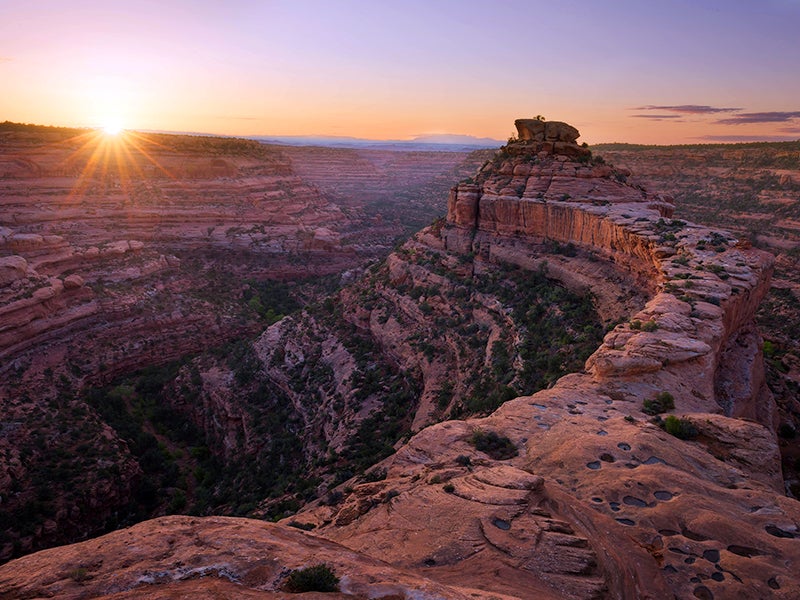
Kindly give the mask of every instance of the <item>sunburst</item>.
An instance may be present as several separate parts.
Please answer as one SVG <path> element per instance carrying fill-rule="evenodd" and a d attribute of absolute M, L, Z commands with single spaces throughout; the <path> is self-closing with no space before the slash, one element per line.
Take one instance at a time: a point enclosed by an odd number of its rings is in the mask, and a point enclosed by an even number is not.
<path fill-rule="evenodd" d="M 119 124 L 109 123 L 101 128 L 93 129 L 59 142 L 60 147 L 66 145 L 74 148 L 63 163 L 63 171 L 76 178 L 69 197 L 75 199 L 83 197 L 99 182 L 103 190 L 109 185 L 120 188 L 123 192 L 130 191 L 134 180 L 148 178 L 142 167 L 149 164 L 169 179 L 176 179 L 174 175 L 157 160 L 154 153 L 161 144 L 150 136 L 122 128 Z"/>

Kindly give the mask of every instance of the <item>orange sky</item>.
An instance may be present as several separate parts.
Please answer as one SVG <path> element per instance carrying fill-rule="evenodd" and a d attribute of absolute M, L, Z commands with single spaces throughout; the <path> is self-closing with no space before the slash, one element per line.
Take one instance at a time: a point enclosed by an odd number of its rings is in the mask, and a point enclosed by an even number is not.
<path fill-rule="evenodd" d="M 696 143 L 701 141 L 800 138 L 800 3 L 796 0 L 667 1 L 656 3 L 622 0 L 601 3 L 589 0 L 472 2 L 449 0 L 388 3 L 357 1 L 228 1 L 43 1 L 3 2 L 0 8 L 0 120 L 79 126 L 100 126 L 112 123 L 129 128 L 245 135 L 342 135 L 378 139 L 406 139 L 429 133 L 453 133 L 504 139 L 513 133 L 513 119 L 538 115 L 575 124 L 589 143 L 620 141 L 648 143 Z"/>

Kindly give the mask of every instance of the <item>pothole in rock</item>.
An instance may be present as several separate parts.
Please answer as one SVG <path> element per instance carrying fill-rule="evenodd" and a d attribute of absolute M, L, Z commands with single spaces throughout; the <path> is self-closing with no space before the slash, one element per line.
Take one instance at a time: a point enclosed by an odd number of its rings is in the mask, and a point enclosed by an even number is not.
<path fill-rule="evenodd" d="M 503 519 L 497 518 L 492 519 L 492 524 L 499 529 L 506 531 L 510 530 L 511 526 L 510 522 Z"/>
<path fill-rule="evenodd" d="M 629 451 L 631 450 L 631 446 L 625 442 L 621 442 L 617 444 L 618 448 L 624 451 Z"/>
<path fill-rule="evenodd" d="M 703 552 L 702 557 L 706 560 L 710 562 L 715 563 L 719 562 L 720 558 L 720 554 L 718 550 L 714 549 L 708 549 Z"/>
<path fill-rule="evenodd" d="M 599 497 L 593 497 L 592 496 L 591 501 L 597 503 L 601 503 L 603 502 L 603 498 Z"/>
<path fill-rule="evenodd" d="M 600 436 L 607 436 L 608 434 L 608 432 L 604 430 L 600 429 L 602 430 L 597 431 L 597 435 Z"/>
<path fill-rule="evenodd" d="M 777 577 L 771 577 L 767 582 L 768 586 L 772 589 L 776 589 L 774 590 L 780 589 L 781 586 L 779 584 L 776 578 Z"/>
<path fill-rule="evenodd" d="M 653 494 L 655 498 L 661 501 L 667 501 L 671 500 L 674 496 L 671 492 L 662 490 L 657 490 Z"/>
<path fill-rule="evenodd" d="M 713 600 L 714 596 L 709 588 L 703 585 L 696 587 L 693 591 L 693 595 L 701 600 Z"/>
<path fill-rule="evenodd" d="M 609 502 L 609 506 L 612 511 L 617 512 L 620 510 L 620 504 L 617 502 Z"/>
<path fill-rule="evenodd" d="M 609 453 L 603 453 L 599 457 L 601 461 L 611 463 L 615 462 L 615 457 Z"/>
<path fill-rule="evenodd" d="M 655 456 L 651 456 L 646 460 L 642 463 L 646 465 L 661 464 L 667 464 L 664 460 L 660 458 Z"/>
<path fill-rule="evenodd" d="M 737 545 L 729 545 L 727 549 L 731 553 L 748 558 L 751 558 L 755 556 L 763 555 L 765 553 L 755 548 L 745 546 Z"/>
<path fill-rule="evenodd" d="M 765 531 L 769 534 L 776 537 L 781 538 L 785 538 L 792 539 L 796 537 L 796 535 L 790 532 L 784 530 L 772 524 L 770 524 L 765 527 Z"/>
<path fill-rule="evenodd" d="M 717 571 L 717 572 L 712 573 L 711 578 L 715 581 L 720 582 L 724 581 L 725 578 L 723 573 Z"/>
<path fill-rule="evenodd" d="M 629 506 L 637 507 L 642 508 L 647 506 L 647 503 L 641 499 L 633 496 L 628 495 L 623 498 L 623 503 Z"/>
<path fill-rule="evenodd" d="M 676 531 L 677 530 L 665 529 L 659 529 L 658 532 L 661 535 L 668 537 L 679 535 L 680 532 Z"/>
<path fill-rule="evenodd" d="M 618 518 L 615 520 L 624 525 L 631 526 L 635 525 L 635 521 L 632 520 L 627 518 Z"/>
<path fill-rule="evenodd" d="M 681 533 L 685 537 L 691 540 L 696 541 L 706 541 L 711 539 L 703 535 L 692 531 L 688 529 L 683 529 Z"/>
<path fill-rule="evenodd" d="M 586 464 L 586 467 L 593 470 L 597 470 L 601 468 L 601 463 L 598 461 L 593 461 Z"/>

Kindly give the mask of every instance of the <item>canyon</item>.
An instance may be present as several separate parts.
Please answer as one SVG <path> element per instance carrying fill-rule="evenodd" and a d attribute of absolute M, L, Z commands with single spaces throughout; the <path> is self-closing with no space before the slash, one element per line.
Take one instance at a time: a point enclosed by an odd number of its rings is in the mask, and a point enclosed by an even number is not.
<path fill-rule="evenodd" d="M 152 449 L 168 440 L 150 427 L 138 445 L 122 439 L 85 400 L 82 390 L 106 384 L 145 367 L 155 369 L 206 349 L 254 335 L 300 303 L 338 286 L 342 273 L 357 272 L 365 262 L 385 256 L 406 225 L 382 216 L 370 198 L 338 204 L 295 173 L 292 159 L 281 148 L 238 139 L 125 132 L 113 137 L 97 131 L 5 124 L 0 124 L 0 403 L 0 487 L 3 497 L 0 554 L 4 559 L 44 546 L 82 538 L 117 524 L 141 488 L 142 470 L 130 446 Z M 422 152 L 400 165 L 394 181 L 382 183 L 384 196 L 415 163 L 434 163 L 416 180 L 423 189 L 442 171 L 449 172 L 468 157 L 463 153 L 448 154 L 438 163 Z"/>
<path fill-rule="evenodd" d="M 278 598 L 290 570 L 324 561 L 340 575 L 340 597 L 527 598 L 796 597 L 800 590 L 797 578 L 800 504 L 785 495 L 776 427 L 782 419 L 766 381 L 761 341 L 755 322 L 759 303 L 769 292 L 775 259 L 740 235 L 678 219 L 672 197 L 650 193 L 626 168 L 614 167 L 577 143 L 578 131 L 563 123 L 520 119 L 514 139 L 450 191 L 446 216 L 421 231 L 350 286 L 269 326 L 232 361 L 208 353 L 183 364 L 165 385 L 171 407 L 186 415 L 220 453 L 251 456 L 250 468 L 272 460 L 277 470 L 304 469 L 319 494 L 287 487 L 255 510 L 275 517 L 274 502 L 305 501 L 278 525 L 223 517 L 164 517 L 75 545 L 43 551 L 0 566 L 0 597 L 212 597 L 217 594 Z M 110 445 L 123 445 L 105 420 L 62 392 L 41 415 L 42 423 L 70 410 Z M 48 272 L 20 249 L 1 271 L 11 286 Z M 322 212 L 346 229 L 347 211 L 319 200 L 309 219 Z M 310 158 L 300 170 L 324 183 L 324 170 Z M 86 289 L 69 272 L 58 271 L 64 290 Z M 116 472 L 118 482 L 135 478 L 131 459 Z M 558 337 L 535 337 L 551 318 Z M 14 428 L 5 428 L 5 452 L 13 452 Z M 281 438 L 275 425 L 290 429 L 298 447 Z M 262 428 L 279 405 L 284 422 Z M 146 251 L 129 241 L 126 254 Z"/>

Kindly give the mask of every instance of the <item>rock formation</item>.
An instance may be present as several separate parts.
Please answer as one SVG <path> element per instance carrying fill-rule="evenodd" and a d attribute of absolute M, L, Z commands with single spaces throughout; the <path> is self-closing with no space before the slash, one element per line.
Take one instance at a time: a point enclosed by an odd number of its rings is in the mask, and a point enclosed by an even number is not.
<path fill-rule="evenodd" d="M 404 574 L 413 572 L 423 579 L 412 582 L 387 568 L 374 578 L 387 584 L 386 592 L 360 587 L 354 594 L 410 597 L 412 587 L 431 597 L 560 598 L 792 598 L 800 595 L 800 503 L 783 495 L 773 401 L 764 384 L 760 341 L 753 324 L 754 312 L 769 286 L 773 258 L 724 232 L 673 219 L 670 201 L 626 182 L 629 174 L 592 157 L 568 126 L 521 122 L 519 140 L 508 144 L 472 178 L 451 190 L 447 220 L 422 232 L 386 264 L 388 285 L 427 282 L 447 283 L 446 263 L 455 272 L 512 262 L 527 270 L 539 267 L 547 247 L 548 274 L 573 290 L 589 287 L 596 295 L 598 311 L 606 321 L 616 321 L 580 372 L 562 377 L 550 388 L 506 402 L 486 418 L 447 421 L 425 427 L 372 469 L 370 478 L 346 481 L 323 501 L 314 503 L 283 523 L 314 530 L 314 538 L 292 533 L 290 557 L 262 571 L 261 585 L 275 590 L 278 568 L 334 560 L 332 541 L 354 552 L 340 554 L 337 570 L 371 573 L 376 559 Z M 80 594 L 62 574 L 68 569 L 85 569 L 91 597 L 128 591 L 129 597 L 145 597 L 152 592 L 230 593 L 232 581 L 248 594 L 248 577 L 264 564 L 252 556 L 240 536 L 255 537 L 273 548 L 289 543 L 283 528 L 252 529 L 250 522 L 175 519 L 143 524 L 81 546 L 38 553 L 0 567 L 0 595 Z M 399 331 L 408 315 L 431 313 L 443 318 L 449 308 L 427 287 L 415 302 L 401 300 L 403 309 L 392 314 L 374 310 L 381 299 L 367 294 L 348 311 L 353 331 Z M 150 547 L 152 529 L 167 528 L 174 547 L 150 550 L 131 572 L 104 557 L 123 539 L 131 539 L 130 552 Z M 255 344 L 260 360 L 300 364 L 308 358 L 300 341 L 277 356 L 271 345 L 287 325 L 278 323 Z M 311 323 L 307 335 L 348 370 L 347 353 Z M 330 406 L 335 408 L 335 391 L 355 374 L 338 372 L 324 384 Z M 404 257 L 425 252 L 439 256 L 429 272 Z M 403 357 L 405 341 L 385 335 L 380 344 Z M 116 588 L 110 579 L 122 569 L 126 585 Z M 504 309 L 488 297 L 485 311 L 494 306 L 499 318 Z M 176 582 L 197 573 L 204 569 L 204 579 Z M 432 418 L 416 409 L 420 426 Z"/>
<path fill-rule="evenodd" d="M 340 505 L 311 508 L 294 518 L 317 525 L 319 534 L 399 566 L 421 569 L 433 578 L 514 594 L 509 588 L 545 590 L 557 597 L 791 597 L 800 591 L 795 571 L 800 555 L 794 539 L 800 534 L 800 504 L 783 496 L 771 398 L 764 386 L 759 348 L 751 324 L 757 304 L 768 288 L 772 262 L 768 254 L 744 247 L 722 232 L 670 219 L 670 203 L 624 183 L 626 174 L 590 160 L 575 160 L 576 150 L 551 153 L 523 141 L 510 144 L 472 181 L 454 188 L 442 237 L 450 248 L 525 262 L 527 246 L 542 239 L 575 244 L 638 274 L 641 284 L 652 292 L 649 301 L 608 333 L 581 373 L 564 377 L 551 389 L 507 402 L 488 418 L 443 423 L 426 428 L 378 467 L 387 473 L 383 482 L 355 485 Z M 697 435 L 690 440 L 678 439 L 651 422 L 646 405 L 666 393 L 675 401 L 672 422 Z M 511 451 L 503 455 L 480 449 L 479 440 L 490 433 L 508 437 Z M 391 491 L 389 507 L 376 501 Z"/>

